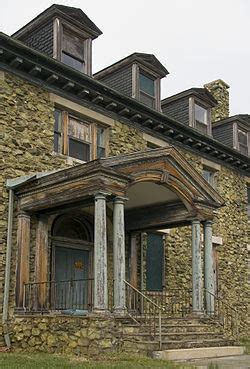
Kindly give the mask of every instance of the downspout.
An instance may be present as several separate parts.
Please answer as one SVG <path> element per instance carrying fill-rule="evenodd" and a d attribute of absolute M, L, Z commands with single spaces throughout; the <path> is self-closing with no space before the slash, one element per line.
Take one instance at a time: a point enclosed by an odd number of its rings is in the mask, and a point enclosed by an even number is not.
<path fill-rule="evenodd" d="M 11 269 L 11 263 L 12 241 L 13 218 L 14 190 L 11 188 L 9 188 L 9 198 L 8 217 L 7 236 L 6 257 L 5 276 L 4 293 L 3 306 L 2 323 L 4 335 L 4 339 L 7 347 L 10 348 L 11 346 L 10 337 L 8 327 L 8 320 L 9 298 L 10 275 Z"/>

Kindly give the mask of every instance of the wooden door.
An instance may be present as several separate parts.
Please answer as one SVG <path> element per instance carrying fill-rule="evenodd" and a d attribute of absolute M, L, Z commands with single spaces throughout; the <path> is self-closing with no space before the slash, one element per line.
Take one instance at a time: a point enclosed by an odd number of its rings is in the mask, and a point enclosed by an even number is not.
<path fill-rule="evenodd" d="M 87 310 L 88 306 L 88 286 L 89 282 L 88 278 L 89 274 L 89 251 L 56 246 L 55 251 L 55 287 L 56 309 L 74 309 Z"/>

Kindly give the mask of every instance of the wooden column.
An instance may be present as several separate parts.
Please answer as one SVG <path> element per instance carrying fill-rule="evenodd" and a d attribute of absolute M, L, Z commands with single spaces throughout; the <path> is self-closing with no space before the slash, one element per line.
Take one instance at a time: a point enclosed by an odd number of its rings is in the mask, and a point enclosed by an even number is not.
<path fill-rule="evenodd" d="M 106 312 L 108 308 L 108 297 L 107 274 L 107 245 L 106 222 L 106 195 L 103 193 L 99 193 L 95 195 L 95 218 L 94 241 L 94 312 L 99 313 Z"/>
<path fill-rule="evenodd" d="M 213 255 L 212 232 L 212 222 L 207 220 L 204 224 L 204 255 L 205 263 L 204 278 L 206 293 L 205 292 L 206 309 L 209 314 L 213 314 L 214 312 L 214 297 L 215 291 L 214 284 L 213 261 Z"/>
<path fill-rule="evenodd" d="M 192 297 L 193 313 L 202 313 L 203 309 L 203 300 L 202 277 L 202 269 L 201 248 L 200 221 L 195 219 L 192 223 Z"/>
<path fill-rule="evenodd" d="M 18 215 L 17 238 L 17 263 L 16 296 L 16 306 L 21 309 L 23 308 L 24 298 L 24 283 L 29 283 L 29 276 L 30 242 L 30 217 L 26 212 L 22 212 Z"/>
<path fill-rule="evenodd" d="M 115 313 L 122 314 L 126 311 L 126 306 L 125 283 L 124 284 L 125 277 L 125 236 L 124 213 L 124 207 L 125 199 L 117 196 L 114 200 L 113 215 L 113 249 L 114 271 L 114 309 Z"/>
<path fill-rule="evenodd" d="M 132 234 L 131 237 L 130 245 L 131 245 L 130 264 L 130 284 L 137 288 L 138 286 L 138 277 L 137 273 L 138 259 L 138 254 L 137 239 L 136 234 Z"/>
<path fill-rule="evenodd" d="M 42 283 L 48 281 L 48 215 L 39 215 L 36 231 L 36 242 L 35 265 L 35 281 L 39 283 L 37 290 L 37 307 L 40 309 L 45 309 L 46 307 L 49 288 L 48 290 L 48 286 L 49 287 L 47 283 Z"/>

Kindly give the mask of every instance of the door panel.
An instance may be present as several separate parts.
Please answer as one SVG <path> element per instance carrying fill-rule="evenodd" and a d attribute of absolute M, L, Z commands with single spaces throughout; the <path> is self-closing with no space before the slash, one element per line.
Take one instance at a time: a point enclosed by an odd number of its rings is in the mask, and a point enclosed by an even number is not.
<path fill-rule="evenodd" d="M 147 240 L 146 266 L 146 286 L 147 290 L 156 291 L 161 291 L 163 286 L 163 274 L 164 252 L 162 235 L 152 233 L 148 233 Z"/>
<path fill-rule="evenodd" d="M 87 309 L 88 305 L 88 287 L 89 257 L 89 251 L 83 250 L 79 250 L 63 247 L 55 247 L 55 274 L 56 286 L 55 290 L 56 304 L 56 309 Z"/>

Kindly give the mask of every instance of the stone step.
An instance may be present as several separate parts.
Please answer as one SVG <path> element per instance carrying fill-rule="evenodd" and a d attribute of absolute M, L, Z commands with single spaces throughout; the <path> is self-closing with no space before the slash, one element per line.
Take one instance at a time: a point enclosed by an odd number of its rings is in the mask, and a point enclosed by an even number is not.
<path fill-rule="evenodd" d="M 161 329 L 163 333 L 175 333 L 196 332 L 205 332 L 205 331 L 209 332 L 220 333 L 223 331 L 222 326 L 218 325 L 207 325 L 203 324 L 197 325 L 198 324 L 188 325 L 179 325 L 181 326 L 169 325 L 163 324 Z M 148 332 L 152 331 L 153 327 L 154 326 L 151 327 L 147 325 L 140 325 L 142 326 L 134 325 L 127 325 L 123 327 L 123 332 L 124 334 L 129 333 L 141 333 Z M 158 325 L 156 325 L 156 329 L 158 332 Z"/>
<path fill-rule="evenodd" d="M 187 332 L 183 333 L 162 333 L 162 339 L 163 341 L 167 340 L 174 341 L 183 341 L 192 340 L 215 339 L 224 339 L 223 334 L 216 334 L 212 332 L 198 332 L 200 333 L 192 332 Z M 145 341 L 153 341 L 158 340 L 159 335 L 157 333 L 155 336 L 149 333 L 139 333 L 135 334 L 131 333 L 129 333 L 125 335 L 124 334 L 123 339 L 128 339 L 132 338 L 136 341 L 140 341 L 142 339 Z"/>
<path fill-rule="evenodd" d="M 174 318 L 166 317 L 162 316 L 162 325 L 181 326 L 196 325 L 205 324 L 214 325 L 218 325 L 219 321 L 215 319 L 212 319 L 208 317 L 204 317 L 186 318 Z M 137 324 L 133 322 L 131 318 L 123 321 L 121 319 L 121 322 L 125 325 L 135 325 Z M 138 322 L 138 323 L 142 324 L 145 322 L 145 318 L 141 316 L 133 316 Z M 156 320 L 156 321 L 158 325 L 158 316 L 156 316 L 151 318 L 147 318 L 147 321 L 151 321 Z"/>
<path fill-rule="evenodd" d="M 244 355 L 244 347 L 240 346 L 221 346 L 219 347 L 207 347 L 187 349 L 177 349 L 157 351 L 153 351 L 153 357 L 157 359 L 170 360 L 174 360 L 178 361 L 187 360 L 222 357 L 235 356 Z"/>
<path fill-rule="evenodd" d="M 189 340 L 184 341 L 182 340 L 179 341 L 175 340 L 174 341 L 168 340 L 162 340 L 162 351 L 166 350 L 181 349 L 197 348 L 216 347 L 234 346 L 234 341 L 230 340 L 220 339 L 203 339 L 201 340 L 193 340 L 195 341 Z M 151 353 L 159 349 L 159 342 L 155 341 L 138 341 L 123 339 L 123 346 L 130 350 L 132 352 L 140 352 Z"/>

